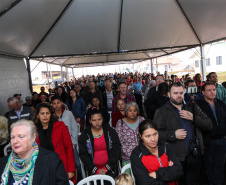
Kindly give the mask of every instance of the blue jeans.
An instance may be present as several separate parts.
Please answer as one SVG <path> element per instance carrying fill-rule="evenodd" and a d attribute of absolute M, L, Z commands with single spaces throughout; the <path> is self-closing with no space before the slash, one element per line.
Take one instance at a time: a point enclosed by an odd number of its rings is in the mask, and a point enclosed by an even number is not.
<path fill-rule="evenodd" d="M 81 165 L 79 159 L 79 155 L 76 147 L 75 146 L 74 153 L 76 166 L 77 172 L 77 181 L 83 180 L 82 179 Z"/>

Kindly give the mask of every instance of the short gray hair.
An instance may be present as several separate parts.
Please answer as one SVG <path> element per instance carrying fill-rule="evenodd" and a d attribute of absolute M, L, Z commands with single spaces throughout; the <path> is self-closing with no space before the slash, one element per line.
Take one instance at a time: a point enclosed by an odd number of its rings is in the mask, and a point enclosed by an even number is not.
<path fill-rule="evenodd" d="M 7 101 L 7 103 L 10 103 L 12 101 L 14 103 L 15 103 L 20 101 L 15 97 L 9 97 Z"/>
<path fill-rule="evenodd" d="M 132 102 L 128 102 L 126 105 L 125 110 L 126 114 L 128 110 L 131 106 L 135 106 L 135 109 L 136 107 L 138 114 L 139 112 L 139 108 L 136 102 L 130 101 Z"/>
<path fill-rule="evenodd" d="M 31 139 L 34 135 L 37 136 L 37 132 L 36 127 L 33 121 L 22 119 L 23 120 L 19 120 L 11 125 L 10 129 L 10 133 L 14 127 L 25 125 L 26 126 L 30 129 L 29 130 L 30 134 L 29 132 Z"/>

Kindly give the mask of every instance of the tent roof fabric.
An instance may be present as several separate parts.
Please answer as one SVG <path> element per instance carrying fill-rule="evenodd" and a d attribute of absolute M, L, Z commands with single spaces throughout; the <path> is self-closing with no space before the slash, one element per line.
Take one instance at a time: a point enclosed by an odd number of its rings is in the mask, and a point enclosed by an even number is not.
<path fill-rule="evenodd" d="M 216 1 L 210 0 L 138 0 L 62 0 L 22 0 L 3 0 L 0 6 L 0 55 L 27 57 L 38 60 L 55 64 L 72 67 L 78 67 L 119 63 L 131 63 L 132 60 L 144 60 L 161 56 L 198 46 L 207 43 L 226 38 L 226 24 L 223 23 L 226 19 L 226 0 L 220 0 Z"/>

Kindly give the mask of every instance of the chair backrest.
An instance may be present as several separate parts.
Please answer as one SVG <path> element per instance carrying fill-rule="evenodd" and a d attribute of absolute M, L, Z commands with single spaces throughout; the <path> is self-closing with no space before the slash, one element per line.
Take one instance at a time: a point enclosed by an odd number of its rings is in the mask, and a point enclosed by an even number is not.
<path fill-rule="evenodd" d="M 112 111 L 108 111 L 109 115 L 110 115 L 110 119 L 108 124 L 112 127 Z"/>
<path fill-rule="evenodd" d="M 104 185 L 104 181 L 108 181 L 112 184 L 110 185 L 115 185 L 115 182 L 113 178 L 107 175 L 94 175 L 90 176 L 80 181 L 77 185 L 89 185 L 90 182 L 93 182 L 94 185 L 97 185 L 97 181 L 100 181 L 101 183 L 101 185 Z"/>
<path fill-rule="evenodd" d="M 126 170 L 130 169 L 131 171 L 131 176 L 135 184 L 135 179 L 133 173 L 132 172 L 131 163 L 130 163 L 126 165 L 121 169 L 121 173 L 125 173 L 126 171 Z"/>
<path fill-rule="evenodd" d="M 3 152 L 4 150 L 4 154 L 5 156 L 8 155 L 8 148 L 12 146 L 11 145 L 10 143 L 5 146 Z"/>
<path fill-rule="evenodd" d="M 84 165 L 80 158 L 79 159 L 81 165 L 81 169 L 82 177 L 85 178 L 86 176 L 86 174 L 88 175 L 88 171 L 87 173 L 86 172 Z"/>
<path fill-rule="evenodd" d="M 81 134 L 80 127 L 81 127 L 79 123 L 77 123 L 78 131 L 78 136 L 82 135 Z"/>

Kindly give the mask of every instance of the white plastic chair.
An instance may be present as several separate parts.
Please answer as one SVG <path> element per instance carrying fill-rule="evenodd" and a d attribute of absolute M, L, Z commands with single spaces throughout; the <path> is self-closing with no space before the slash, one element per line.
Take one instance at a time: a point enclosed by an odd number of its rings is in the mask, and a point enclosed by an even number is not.
<path fill-rule="evenodd" d="M 11 147 L 11 144 L 10 143 L 5 146 L 3 152 L 4 150 L 4 154 L 5 156 L 8 155 L 8 151 L 7 153 L 9 147 Z"/>
<path fill-rule="evenodd" d="M 126 170 L 130 169 L 131 171 L 131 176 L 134 182 L 135 182 L 135 180 L 134 176 L 132 172 L 131 163 L 130 163 L 126 165 L 121 169 L 121 173 L 125 173 L 126 171 Z"/>
<path fill-rule="evenodd" d="M 78 138 L 81 134 L 81 132 L 80 127 L 81 127 L 79 123 L 75 122 L 77 123 L 78 131 Z"/>
<path fill-rule="evenodd" d="M 79 157 L 80 164 L 81 164 L 81 173 L 82 173 L 82 176 L 84 178 L 86 177 L 85 168 L 84 165 Z M 79 145 L 77 144 L 77 150 L 79 154 Z M 80 126 L 80 125 L 79 125 Z M 80 127 L 79 128 L 80 128 Z"/>
<path fill-rule="evenodd" d="M 74 183 L 70 180 L 69 179 L 69 184 L 72 185 L 74 185 Z"/>
<path fill-rule="evenodd" d="M 104 185 L 104 181 L 108 181 L 113 185 L 115 185 L 115 182 L 113 178 L 107 175 L 93 175 L 91 176 L 90 176 L 80 181 L 77 185 L 89 185 L 90 182 L 92 182 L 95 184 L 93 185 L 97 185 L 97 181 L 101 181 L 101 185 Z"/>
<path fill-rule="evenodd" d="M 81 171 L 83 179 L 86 177 L 85 169 L 84 165 L 81 160 L 80 158 L 79 158 L 81 166 Z"/>
<path fill-rule="evenodd" d="M 122 161 L 118 160 L 118 172 L 121 172 L 122 168 L 121 162 Z"/>

